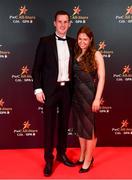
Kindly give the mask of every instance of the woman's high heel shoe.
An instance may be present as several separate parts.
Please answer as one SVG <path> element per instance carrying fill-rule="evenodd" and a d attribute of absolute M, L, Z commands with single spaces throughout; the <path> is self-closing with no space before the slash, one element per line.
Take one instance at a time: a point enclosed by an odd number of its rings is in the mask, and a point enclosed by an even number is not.
<path fill-rule="evenodd" d="M 81 167 L 79 171 L 79 173 L 84 173 L 89 171 L 93 164 L 94 158 L 92 156 L 92 159 L 88 167 L 88 168 L 85 169 Z"/>
<path fill-rule="evenodd" d="M 85 162 L 83 161 L 81 161 L 77 160 L 79 161 L 75 162 L 75 165 L 81 165 Z"/>

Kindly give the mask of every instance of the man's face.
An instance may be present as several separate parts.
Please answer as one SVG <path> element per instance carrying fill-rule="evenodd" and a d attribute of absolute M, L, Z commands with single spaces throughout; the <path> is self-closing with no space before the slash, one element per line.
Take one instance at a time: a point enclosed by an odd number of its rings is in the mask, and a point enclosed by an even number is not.
<path fill-rule="evenodd" d="M 69 20 L 67 15 L 58 15 L 56 19 L 56 21 L 54 21 L 54 26 L 56 27 L 56 31 L 58 35 L 63 36 L 61 37 L 65 36 L 68 30 L 71 25 L 70 21 Z"/>

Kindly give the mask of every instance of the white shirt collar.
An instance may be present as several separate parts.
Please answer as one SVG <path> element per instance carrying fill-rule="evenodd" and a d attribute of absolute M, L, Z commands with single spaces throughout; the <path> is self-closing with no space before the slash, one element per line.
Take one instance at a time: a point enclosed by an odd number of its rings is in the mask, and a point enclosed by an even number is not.
<path fill-rule="evenodd" d="M 60 34 L 59 36 L 57 32 L 54 33 L 61 38 L 66 39 L 66 35 L 62 37 L 60 37 Z"/>

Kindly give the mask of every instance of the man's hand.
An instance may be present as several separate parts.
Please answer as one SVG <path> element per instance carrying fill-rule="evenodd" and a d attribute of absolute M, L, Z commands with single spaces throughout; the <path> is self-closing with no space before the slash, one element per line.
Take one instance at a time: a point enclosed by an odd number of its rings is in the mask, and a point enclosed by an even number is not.
<path fill-rule="evenodd" d="M 37 102 L 38 100 L 39 102 L 44 104 L 45 98 L 45 94 L 42 92 L 38 93 L 36 95 Z"/>

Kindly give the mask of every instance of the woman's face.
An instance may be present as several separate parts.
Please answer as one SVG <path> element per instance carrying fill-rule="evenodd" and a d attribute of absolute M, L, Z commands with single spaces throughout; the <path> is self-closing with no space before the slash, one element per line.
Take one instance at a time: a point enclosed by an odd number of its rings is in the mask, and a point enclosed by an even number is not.
<path fill-rule="evenodd" d="M 86 33 L 80 33 L 78 37 L 78 45 L 82 50 L 83 52 L 86 51 L 90 44 L 91 43 L 91 39 L 88 37 Z"/>

